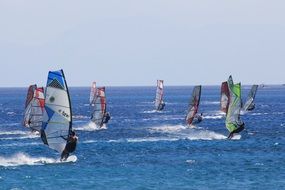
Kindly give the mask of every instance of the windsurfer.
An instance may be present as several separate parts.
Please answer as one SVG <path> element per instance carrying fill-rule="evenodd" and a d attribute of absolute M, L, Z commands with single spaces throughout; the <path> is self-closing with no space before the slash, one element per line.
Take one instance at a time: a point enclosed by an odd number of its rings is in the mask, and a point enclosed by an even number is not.
<path fill-rule="evenodd" d="M 109 121 L 111 117 L 109 112 L 107 112 L 104 114 L 103 123 L 108 123 L 108 121 Z"/>
<path fill-rule="evenodd" d="M 244 128 L 245 124 L 243 121 L 241 124 L 237 124 L 238 126 L 238 128 L 234 130 L 229 134 L 228 139 L 231 139 L 233 137 L 234 133 L 238 133 L 244 130 L 245 126 Z"/>
<path fill-rule="evenodd" d="M 78 137 L 76 136 L 75 131 L 71 131 L 71 132 L 70 136 L 66 139 L 67 138 L 61 137 L 66 140 L 67 140 L 67 142 L 65 148 L 62 153 L 61 156 L 61 161 L 63 161 L 64 159 L 64 161 L 68 158 L 69 154 L 75 151 L 77 143 Z"/>

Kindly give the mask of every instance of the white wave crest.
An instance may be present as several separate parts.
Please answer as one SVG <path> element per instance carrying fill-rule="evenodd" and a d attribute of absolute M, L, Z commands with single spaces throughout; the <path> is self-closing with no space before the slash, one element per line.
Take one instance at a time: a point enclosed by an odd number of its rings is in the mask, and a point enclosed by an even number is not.
<path fill-rule="evenodd" d="M 2 131 L 1 133 L 0 131 L 0 135 L 20 135 L 22 136 L 6 137 L 0 138 L 2 140 L 6 140 L 21 139 L 25 139 L 38 138 L 39 136 L 39 132 L 32 132 L 16 131 Z"/>
<path fill-rule="evenodd" d="M 211 115 L 207 116 L 203 116 L 204 119 L 221 119 L 225 116 L 221 115 Z"/>
<path fill-rule="evenodd" d="M 192 164 L 196 162 L 195 160 L 186 160 L 186 163 Z"/>
<path fill-rule="evenodd" d="M 221 103 L 218 101 L 202 101 L 201 104 L 210 105 L 217 105 Z"/>
<path fill-rule="evenodd" d="M 24 135 L 28 133 L 24 131 L 20 131 L 19 130 L 15 131 L 0 131 L 0 135 Z"/>
<path fill-rule="evenodd" d="M 230 139 L 233 140 L 240 140 L 241 139 L 241 135 L 237 134 L 233 134 L 235 135 Z"/>
<path fill-rule="evenodd" d="M 72 116 L 72 118 L 77 119 L 86 119 L 90 118 L 90 117 L 82 115 L 76 115 Z"/>
<path fill-rule="evenodd" d="M 58 159 L 43 157 L 32 157 L 27 154 L 20 152 L 8 157 L 4 157 L 0 156 L 0 166 L 9 167 L 13 166 L 30 165 L 35 165 L 54 164 L 63 163 L 70 162 L 76 162 L 77 158 L 76 156 L 72 155 L 69 157 L 68 157 L 67 161 L 63 161 L 63 162 L 58 158 Z"/>
<path fill-rule="evenodd" d="M 154 110 L 150 110 L 148 111 L 144 111 L 141 113 L 155 113 L 160 111 Z"/>
<path fill-rule="evenodd" d="M 56 163 L 60 162 L 60 160 L 56 160 L 52 158 L 40 157 L 32 157 L 24 153 L 23 153 L 20 152 L 15 154 L 10 157 L 1 157 L 0 155 L 0 166 L 8 167 L 11 166 L 31 165 L 41 165 L 45 164 Z"/>
<path fill-rule="evenodd" d="M 14 112 L 7 112 L 7 115 L 16 115 L 16 113 Z"/>
<path fill-rule="evenodd" d="M 80 127 L 76 127 L 75 130 L 88 131 L 92 131 L 103 130 L 107 129 L 107 127 L 104 123 L 102 127 L 97 126 L 94 122 L 90 122 Z"/>
<path fill-rule="evenodd" d="M 33 142 L 31 143 L 12 143 L 4 144 L 0 144 L 0 147 L 7 147 L 20 146 L 18 147 L 23 146 L 31 146 L 36 145 L 40 145 L 43 143 Z"/>
<path fill-rule="evenodd" d="M 165 133 L 167 136 L 168 137 L 172 139 L 174 138 L 179 139 L 198 140 L 219 140 L 228 138 L 225 135 L 221 134 L 211 131 L 200 128 L 194 127 L 196 128 L 191 128 L 181 125 L 175 125 L 173 126 L 161 126 L 149 128 L 150 132 L 153 133 Z"/>
<path fill-rule="evenodd" d="M 125 140 L 128 142 L 133 142 L 131 143 L 142 142 L 150 142 L 165 141 L 176 141 L 180 140 L 179 138 L 175 138 L 163 137 L 149 137 L 145 138 L 129 138 Z M 122 142 L 122 141 L 123 140 L 119 141 Z"/>

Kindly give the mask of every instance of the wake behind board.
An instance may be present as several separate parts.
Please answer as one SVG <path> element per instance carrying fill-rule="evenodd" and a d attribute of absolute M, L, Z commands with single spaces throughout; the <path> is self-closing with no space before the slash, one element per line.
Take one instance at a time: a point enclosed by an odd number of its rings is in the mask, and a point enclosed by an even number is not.
<path fill-rule="evenodd" d="M 76 155 L 72 155 L 70 156 L 65 160 L 60 161 L 63 163 L 74 162 L 78 161 L 77 160 L 77 156 Z"/>

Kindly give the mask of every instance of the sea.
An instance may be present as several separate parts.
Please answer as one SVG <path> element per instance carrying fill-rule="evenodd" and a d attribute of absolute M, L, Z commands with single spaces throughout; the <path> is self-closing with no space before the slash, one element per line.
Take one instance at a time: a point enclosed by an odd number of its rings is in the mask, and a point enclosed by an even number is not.
<path fill-rule="evenodd" d="M 199 112 L 203 112 L 204 120 L 193 128 L 188 128 L 184 123 L 193 86 L 165 86 L 164 98 L 166 105 L 163 111 L 154 111 L 155 87 L 106 87 L 107 109 L 111 115 L 111 119 L 105 129 L 99 129 L 90 122 L 89 87 L 70 87 L 70 97 L 72 102 L 73 120 L 73 126 L 79 138 L 75 153 L 77 160 L 73 162 L 59 162 L 60 154 L 44 145 L 38 135 L 23 127 L 22 124 L 27 88 L 0 88 L 0 189 L 26 190 L 41 189 L 100 189 L 105 190 L 120 189 L 124 190 L 187 189 L 227 189 L 285 189 L 285 86 L 279 85 L 267 85 L 259 88 L 255 100 L 256 106 L 254 110 L 250 112 L 242 113 L 241 118 L 245 123 L 246 130 L 237 135 L 231 140 L 226 139 L 229 133 L 225 126 L 225 117 L 220 111 L 220 86 L 203 86 Z M 242 97 L 244 102 L 252 86 L 242 86 Z"/>

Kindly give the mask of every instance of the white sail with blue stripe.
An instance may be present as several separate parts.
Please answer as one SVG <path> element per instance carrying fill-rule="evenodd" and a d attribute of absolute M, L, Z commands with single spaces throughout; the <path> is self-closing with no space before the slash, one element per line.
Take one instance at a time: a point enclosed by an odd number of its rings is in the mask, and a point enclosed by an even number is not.
<path fill-rule="evenodd" d="M 72 128 L 72 115 L 71 106 L 68 88 L 66 82 L 63 70 L 49 72 L 45 94 L 45 110 L 43 118 L 43 122 L 41 134 L 43 142 L 49 146 L 49 148 L 53 149 L 61 153 L 64 149 L 66 144 L 66 140 L 69 136 L 70 132 Z"/>

